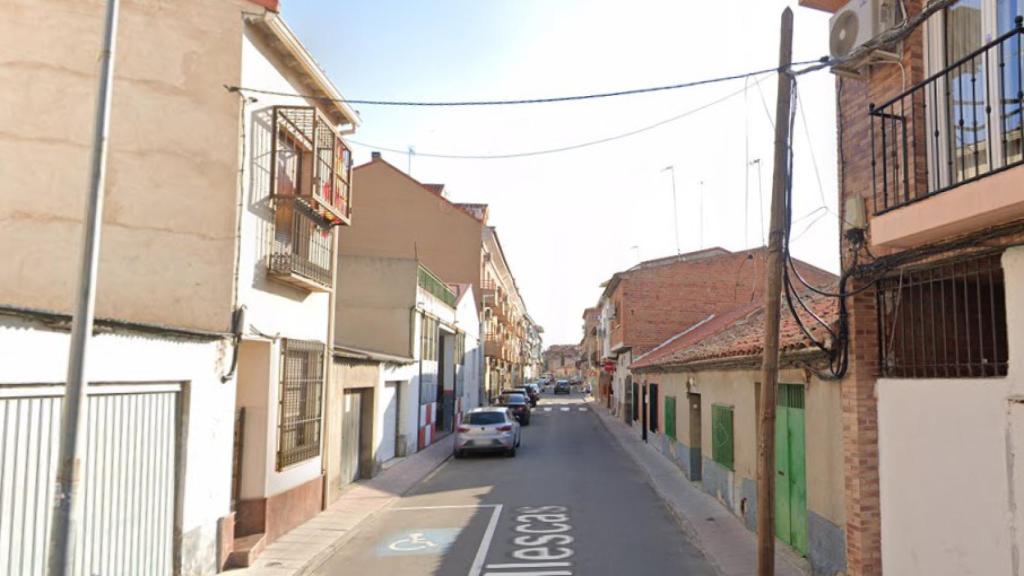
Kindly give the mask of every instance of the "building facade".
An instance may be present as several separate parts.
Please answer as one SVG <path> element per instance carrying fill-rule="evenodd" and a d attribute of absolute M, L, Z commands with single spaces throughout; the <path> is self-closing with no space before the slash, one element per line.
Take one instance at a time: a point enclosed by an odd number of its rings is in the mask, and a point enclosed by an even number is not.
<path fill-rule="evenodd" d="M 848 573 L 855 575 L 900 574 L 1015 574 L 1021 569 L 1022 476 L 1012 457 L 1022 445 L 1022 376 L 1013 358 L 1023 342 L 1018 289 L 1024 281 L 1020 244 L 1024 214 L 1024 172 L 1021 141 L 1022 4 L 1018 2 L 956 2 L 939 9 L 893 44 L 835 68 L 840 154 L 839 202 L 848 222 L 842 241 L 843 268 L 855 278 L 848 298 L 851 367 L 842 382 Z M 919 0 L 911 0 L 896 19 L 916 22 L 925 5 Z M 844 6 L 839 1 L 801 0 L 803 6 L 834 12 Z"/>
<path fill-rule="evenodd" d="M 132 0 L 121 3 L 96 306 L 97 332 L 90 345 L 87 443 L 82 472 L 86 519 L 105 509 L 119 515 L 119 532 L 97 524 L 79 531 L 78 562 L 91 573 L 127 573 L 126 559 L 89 551 L 127 545 L 122 538 L 143 538 L 131 545 L 157 559 L 144 569 L 147 574 L 212 574 L 223 568 L 252 541 L 267 541 L 319 510 L 321 396 L 325 380 L 335 226 L 349 223 L 350 179 L 345 134 L 359 125 L 357 115 L 342 104 L 320 105 L 320 98 L 342 99 L 276 12 L 276 1 L 227 0 L 156 6 Z M 34 440 L 40 450 L 57 436 L 39 434 L 58 425 L 69 343 L 68 329 L 78 268 L 103 14 L 101 3 L 76 4 L 20 1 L 0 26 L 0 31 L 19 46 L 19 62 L 0 64 L 1 74 L 27 88 L 0 95 L 5 128 L 0 151 L 6 182 L 16 193 L 3 195 L 1 237 L 12 258 L 0 284 L 0 380 L 5 384 L 3 398 L 4 430 L 25 430 L 16 442 Z M 37 459 L 20 495 L 28 508 L 0 543 L 21 556 L 6 559 L 31 574 L 40 571 L 46 548 L 22 546 L 27 536 L 43 542 L 52 491 L 54 448 L 49 462 Z M 5 445 L 0 466 L 20 474 L 30 462 L 19 458 L 25 446 Z M 226 83 L 296 95 L 259 98 L 224 89 Z M 308 123 L 285 128 L 279 120 L 283 114 L 303 116 Z M 297 394 L 301 397 L 284 411 L 266 409 Z M 38 122 L 60 109 L 60 123 Z M 126 466 L 130 454 L 143 454 L 133 470 Z M 297 369 L 303 373 L 300 386 L 291 379 Z M 110 491 L 114 477 L 123 488 Z M 15 573 L 9 563 L 0 572 Z"/>

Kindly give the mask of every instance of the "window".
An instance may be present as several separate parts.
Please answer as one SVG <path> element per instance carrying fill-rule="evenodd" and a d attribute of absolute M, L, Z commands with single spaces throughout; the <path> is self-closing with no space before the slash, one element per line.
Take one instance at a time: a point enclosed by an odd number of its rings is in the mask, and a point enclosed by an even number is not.
<path fill-rule="evenodd" d="M 282 339 L 278 434 L 277 470 L 317 457 L 320 453 L 322 398 L 324 379 L 324 344 L 319 342 Z"/>
<path fill-rule="evenodd" d="M 502 412 L 493 411 L 469 413 L 466 419 L 466 424 L 473 425 L 481 425 L 502 424 L 506 422 L 506 414 Z"/>
<path fill-rule="evenodd" d="M 649 430 L 653 432 L 657 432 L 659 428 L 659 403 L 658 399 L 659 391 L 659 386 L 653 383 L 648 385 L 649 395 Z"/>
<path fill-rule="evenodd" d="M 425 361 L 436 361 L 437 357 L 438 322 L 436 318 L 424 315 L 421 325 L 421 359 Z"/>
<path fill-rule="evenodd" d="M 664 404 L 665 416 L 665 427 L 664 434 L 673 440 L 677 440 L 676 427 L 676 398 L 673 396 L 666 396 Z"/>
<path fill-rule="evenodd" d="M 735 409 L 731 406 L 716 404 L 712 406 L 712 455 L 714 461 L 731 470 L 734 470 L 733 414 Z"/>
<path fill-rule="evenodd" d="M 1006 376 L 1008 359 L 1005 291 L 999 253 L 958 260 L 902 273 L 879 281 L 878 295 L 879 335 L 881 359 L 880 372 L 885 376 L 908 378 L 962 378 Z"/>

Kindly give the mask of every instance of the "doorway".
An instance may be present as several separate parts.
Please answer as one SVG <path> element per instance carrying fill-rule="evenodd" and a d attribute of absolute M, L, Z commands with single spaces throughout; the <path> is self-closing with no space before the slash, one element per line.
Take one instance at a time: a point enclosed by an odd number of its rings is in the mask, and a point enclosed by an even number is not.
<path fill-rule="evenodd" d="M 689 405 L 689 428 L 690 448 L 689 452 L 690 458 L 689 462 L 690 478 L 691 481 L 698 481 L 702 480 L 702 427 L 701 420 L 702 416 L 701 405 L 701 398 L 699 394 L 692 393 L 688 393 L 687 397 Z"/>
<path fill-rule="evenodd" d="M 648 438 L 648 406 L 647 395 L 648 385 L 644 383 L 641 398 L 642 405 L 641 408 L 641 434 L 643 442 L 647 442 Z"/>
<path fill-rule="evenodd" d="M 362 422 L 362 394 L 357 390 L 348 390 L 344 392 L 342 414 L 341 463 L 341 471 L 340 480 L 342 487 L 360 478 L 360 453 Z"/>
<path fill-rule="evenodd" d="M 775 434 L 776 454 L 776 536 L 798 551 L 805 554 L 808 546 L 807 533 L 806 475 L 805 462 L 805 424 L 804 389 L 802 385 L 779 384 Z"/>

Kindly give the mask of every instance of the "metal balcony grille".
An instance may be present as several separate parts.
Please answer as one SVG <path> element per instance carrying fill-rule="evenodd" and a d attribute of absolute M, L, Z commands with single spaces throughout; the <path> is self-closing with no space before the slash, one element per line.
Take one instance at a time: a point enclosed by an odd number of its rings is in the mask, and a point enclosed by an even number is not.
<path fill-rule="evenodd" d="M 323 386 L 324 382 L 324 344 L 320 342 L 285 339 L 281 345 L 281 374 L 279 394 L 279 408 L 277 470 L 317 457 L 320 452 Z"/>
<path fill-rule="evenodd" d="M 870 107 L 874 214 L 879 214 L 1023 163 L 1022 144 L 1022 127 L 1024 123 L 1024 90 L 1022 84 L 1024 61 L 1022 19 L 1018 16 L 1014 28 L 883 104 Z"/>
<path fill-rule="evenodd" d="M 351 153 L 341 138 L 336 134 L 328 121 L 314 107 L 290 106 L 275 106 L 273 112 L 271 179 L 275 197 L 300 197 L 329 220 L 346 219 L 350 217 L 350 188 L 352 165 Z"/>
<path fill-rule="evenodd" d="M 332 287 L 333 246 L 330 229 L 325 221 L 303 203 L 283 198 L 276 201 L 275 214 L 275 231 L 268 264 L 271 273 L 283 275 L 297 274 L 325 287 Z"/>
<path fill-rule="evenodd" d="M 911 378 L 973 378 L 1003 376 L 1007 374 L 1008 358 L 1005 292 L 999 254 L 990 254 L 908 272 L 879 281 L 878 306 L 881 371 L 884 376 Z"/>

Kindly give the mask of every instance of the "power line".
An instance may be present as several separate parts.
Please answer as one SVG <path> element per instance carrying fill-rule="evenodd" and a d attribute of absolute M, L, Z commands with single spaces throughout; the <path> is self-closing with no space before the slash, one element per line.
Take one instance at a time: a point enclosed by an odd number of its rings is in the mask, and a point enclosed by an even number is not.
<path fill-rule="evenodd" d="M 247 92 L 257 94 L 305 98 L 315 100 L 351 104 L 410 107 L 462 107 L 540 104 L 598 99 L 642 94 L 688 88 L 746 78 L 779 71 L 777 66 L 749 72 L 667 85 L 588 94 L 521 99 L 484 100 L 470 101 L 436 101 L 348 99 L 293 93 L 230 85 L 224 85 L 229 92 Z M 822 59 L 795 62 L 794 66 L 817 64 L 823 61 Z"/>
<path fill-rule="evenodd" d="M 646 126 L 623 133 L 595 140 L 553 148 L 521 152 L 489 155 L 481 154 L 466 154 L 468 155 L 415 152 L 416 156 L 445 159 L 469 159 L 478 160 L 501 159 L 510 159 L 544 155 L 569 151 L 589 147 L 622 139 L 642 133 L 679 120 L 709 108 L 741 94 L 745 90 L 741 89 L 682 113 Z M 409 150 L 380 146 L 351 139 L 347 139 L 348 142 L 370 148 L 394 153 L 407 154 Z"/>

